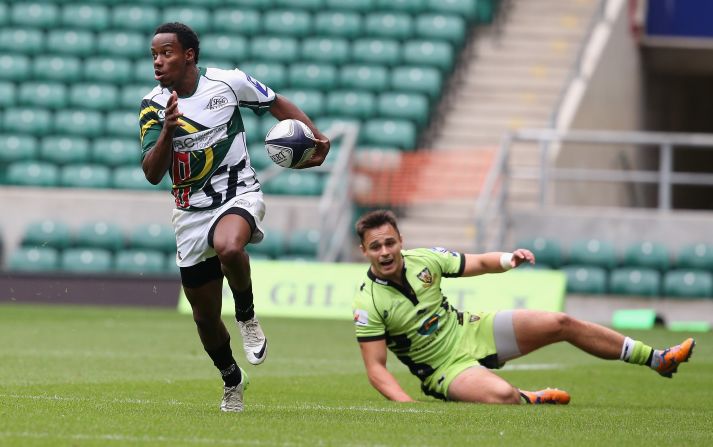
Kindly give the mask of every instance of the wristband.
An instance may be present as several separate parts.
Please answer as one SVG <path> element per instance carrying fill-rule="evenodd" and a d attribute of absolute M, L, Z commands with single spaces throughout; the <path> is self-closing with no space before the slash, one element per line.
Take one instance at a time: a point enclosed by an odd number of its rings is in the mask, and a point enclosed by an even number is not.
<path fill-rule="evenodd" d="M 512 269 L 512 265 L 511 263 L 513 255 L 512 253 L 506 252 L 501 254 L 500 260 L 500 264 L 502 268 L 506 271 Z"/>

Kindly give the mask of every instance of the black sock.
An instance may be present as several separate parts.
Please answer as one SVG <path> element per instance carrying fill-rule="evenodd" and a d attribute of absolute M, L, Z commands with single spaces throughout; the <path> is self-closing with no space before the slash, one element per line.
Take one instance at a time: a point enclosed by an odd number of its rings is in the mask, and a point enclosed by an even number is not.
<path fill-rule="evenodd" d="M 243 322 L 250 320 L 254 317 L 254 307 L 253 300 L 252 283 L 248 288 L 242 291 L 237 291 L 231 287 L 231 289 L 235 303 L 235 312 L 236 320 Z"/>
<path fill-rule="evenodd" d="M 651 352 L 648 357 L 646 361 L 646 365 L 650 367 L 652 364 L 653 357 L 655 349 L 654 351 L 652 348 Z"/>
<path fill-rule="evenodd" d="M 213 351 L 206 350 L 206 351 L 220 372 L 226 386 L 235 386 L 239 384 L 242 378 L 241 372 L 234 358 L 233 358 L 230 346 L 230 339 L 228 339 L 224 345 Z"/>

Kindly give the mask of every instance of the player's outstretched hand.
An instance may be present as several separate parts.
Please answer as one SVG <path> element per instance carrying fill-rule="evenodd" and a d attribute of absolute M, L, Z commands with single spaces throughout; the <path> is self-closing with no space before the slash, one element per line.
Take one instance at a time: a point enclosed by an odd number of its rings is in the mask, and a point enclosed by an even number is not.
<path fill-rule="evenodd" d="M 520 248 L 513 251 L 513 255 L 511 260 L 512 268 L 516 267 L 523 263 L 528 262 L 533 265 L 535 264 L 535 255 L 529 250 Z"/>
<path fill-rule="evenodd" d="M 173 131 L 179 124 L 178 119 L 183 115 L 178 109 L 178 98 L 177 93 L 173 91 L 167 102 L 165 110 L 164 127 L 168 130 Z"/>
<path fill-rule="evenodd" d="M 315 151 L 311 158 L 305 162 L 299 165 L 298 169 L 308 168 L 322 165 L 326 158 L 331 146 L 331 142 L 327 137 L 320 133 L 319 135 L 315 135 Z"/>

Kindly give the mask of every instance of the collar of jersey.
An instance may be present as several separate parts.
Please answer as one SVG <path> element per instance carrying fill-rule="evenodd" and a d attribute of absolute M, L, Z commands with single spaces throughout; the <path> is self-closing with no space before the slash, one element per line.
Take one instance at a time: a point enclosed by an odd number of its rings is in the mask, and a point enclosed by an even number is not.
<path fill-rule="evenodd" d="M 378 284 L 395 288 L 397 290 L 408 299 L 415 305 L 419 303 L 418 302 L 415 292 L 408 281 L 406 277 L 406 266 L 404 261 L 404 265 L 402 271 L 402 277 L 404 285 L 400 285 L 392 281 L 376 276 L 369 267 L 367 275 L 370 279 Z"/>
<path fill-rule="evenodd" d="M 199 82 L 201 77 L 205 75 L 206 71 L 206 67 L 197 67 L 198 69 L 198 76 L 197 76 L 195 85 L 193 90 L 190 94 L 184 95 L 179 95 L 179 98 L 187 98 L 192 96 L 197 91 Z M 169 93 L 173 90 L 169 89 Z"/>

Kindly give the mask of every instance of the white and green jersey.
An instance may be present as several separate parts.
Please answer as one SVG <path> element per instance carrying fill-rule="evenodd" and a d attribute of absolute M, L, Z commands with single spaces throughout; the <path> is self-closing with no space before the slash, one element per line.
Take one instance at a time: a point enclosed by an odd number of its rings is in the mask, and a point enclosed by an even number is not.
<path fill-rule="evenodd" d="M 263 84 L 238 69 L 228 70 L 213 68 L 199 68 L 199 78 L 195 92 L 190 96 L 178 98 L 178 110 L 183 114 L 175 131 L 173 141 L 173 161 L 169 171 L 173 184 L 172 190 L 177 208 L 190 211 L 213 209 L 240 194 L 260 189 L 246 149 L 245 130 L 238 106 L 248 107 L 260 115 L 267 110 L 275 99 L 275 93 Z M 143 98 L 140 111 L 140 134 L 143 157 L 157 143 L 163 124 L 166 105 L 171 94 L 169 89 L 157 86 Z"/>
<path fill-rule="evenodd" d="M 449 304 L 440 287 L 442 278 L 462 276 L 465 264 L 465 255 L 439 248 L 429 249 L 403 250 L 404 267 L 402 274 L 403 286 L 376 276 L 369 270 L 354 299 L 353 306 L 357 340 L 361 342 L 385 339 L 388 347 L 419 379 L 424 380 L 437 368 L 447 360 L 458 340 L 459 332 L 458 327 L 461 314 Z"/>

